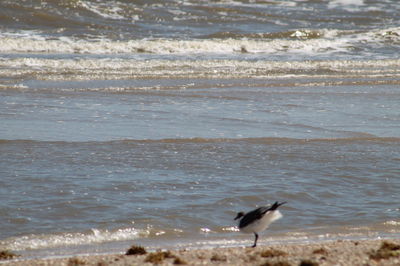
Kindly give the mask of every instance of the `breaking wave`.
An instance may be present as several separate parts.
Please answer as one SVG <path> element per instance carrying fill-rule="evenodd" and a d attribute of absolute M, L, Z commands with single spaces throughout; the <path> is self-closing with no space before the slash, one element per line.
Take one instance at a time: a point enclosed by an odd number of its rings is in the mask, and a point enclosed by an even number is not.
<path fill-rule="evenodd" d="M 46 37 L 35 31 L 29 31 L 9 33 L 5 32 L 0 33 L 0 53 L 49 53 L 72 54 L 154 54 L 162 55 L 175 54 L 212 54 L 216 55 L 245 54 L 263 54 L 298 53 L 311 55 L 316 54 L 329 54 L 338 52 L 351 53 L 355 50 L 359 51 L 368 50 L 371 46 L 375 48 L 382 46 L 400 46 L 400 27 L 365 32 L 359 32 L 328 30 L 313 31 L 309 30 L 299 30 L 287 32 L 261 35 L 261 38 L 253 38 L 260 35 L 243 36 L 218 34 L 211 36 L 218 38 L 204 39 L 147 39 L 120 41 L 115 41 L 108 39 L 84 39 L 73 37 Z"/>

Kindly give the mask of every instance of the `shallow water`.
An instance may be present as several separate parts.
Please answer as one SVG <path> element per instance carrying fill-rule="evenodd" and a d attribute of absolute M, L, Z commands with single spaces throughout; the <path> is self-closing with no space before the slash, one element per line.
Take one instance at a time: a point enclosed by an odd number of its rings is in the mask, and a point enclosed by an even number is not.
<path fill-rule="evenodd" d="M 238 233 L 233 220 L 235 213 L 280 200 L 289 202 L 280 210 L 285 216 L 260 237 L 260 243 L 311 241 L 320 239 L 398 237 L 400 230 L 399 205 L 400 175 L 400 75 L 398 6 L 395 1 L 339 1 L 215 1 L 211 3 L 200 1 L 164 1 L 160 2 L 122 1 L 33 1 L 17 3 L 4 0 L 0 5 L 0 195 L 0 246 L 31 256 L 41 256 L 103 252 L 123 252 L 132 242 L 151 248 L 206 247 L 248 245 L 252 243 L 252 236 Z"/>

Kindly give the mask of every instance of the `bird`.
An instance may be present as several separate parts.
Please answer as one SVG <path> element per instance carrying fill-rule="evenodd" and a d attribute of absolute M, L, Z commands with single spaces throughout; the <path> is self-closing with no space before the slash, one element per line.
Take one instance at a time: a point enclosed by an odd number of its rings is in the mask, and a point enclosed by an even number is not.
<path fill-rule="evenodd" d="M 260 207 L 251 211 L 247 213 L 239 212 L 234 220 L 240 219 L 238 226 L 240 231 L 244 233 L 254 233 L 255 237 L 254 243 L 252 247 L 256 247 L 259 235 L 257 234 L 267 229 L 270 224 L 275 221 L 281 218 L 282 214 L 279 212 L 278 207 L 286 203 L 287 202 L 283 202 L 279 203 L 278 201 L 271 206 L 265 207 Z"/>

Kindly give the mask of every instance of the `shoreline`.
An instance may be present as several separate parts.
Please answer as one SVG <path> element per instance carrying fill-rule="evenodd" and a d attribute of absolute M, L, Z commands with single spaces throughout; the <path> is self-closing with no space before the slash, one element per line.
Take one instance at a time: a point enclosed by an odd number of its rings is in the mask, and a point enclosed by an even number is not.
<path fill-rule="evenodd" d="M 28 259 L 18 258 L 11 260 L 0 260 L 0 265 L 17 265 L 21 266 L 32 265 L 100 265 L 210 265 L 279 265 L 283 266 L 296 265 L 400 265 L 400 238 L 395 239 L 373 240 L 338 240 L 312 243 L 261 245 L 255 248 L 247 247 L 233 247 L 225 248 L 178 250 L 162 250 L 151 252 L 145 250 L 137 246 L 132 246 L 130 251 L 131 255 L 121 254 L 95 255 L 84 255 L 55 258 Z"/>

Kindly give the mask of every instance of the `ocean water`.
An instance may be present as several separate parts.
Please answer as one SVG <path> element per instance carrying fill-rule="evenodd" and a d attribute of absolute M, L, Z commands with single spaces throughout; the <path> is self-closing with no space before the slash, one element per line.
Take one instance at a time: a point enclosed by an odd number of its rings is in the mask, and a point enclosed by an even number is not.
<path fill-rule="evenodd" d="M 272 225 L 260 238 L 259 244 L 302 242 L 336 239 L 391 238 L 400 236 L 400 26 L 398 18 L 400 7 L 396 0 L 210 1 L 191 0 L 145 1 L 48 0 L 14 1 L 2 0 L 0 8 L 0 248 L 12 250 L 27 257 L 39 257 L 94 253 L 123 252 L 133 243 L 150 248 L 204 248 L 252 245 L 253 236 L 239 233 L 233 220 L 236 213 L 278 201 L 288 201 L 280 210 L 284 217 Z"/>

